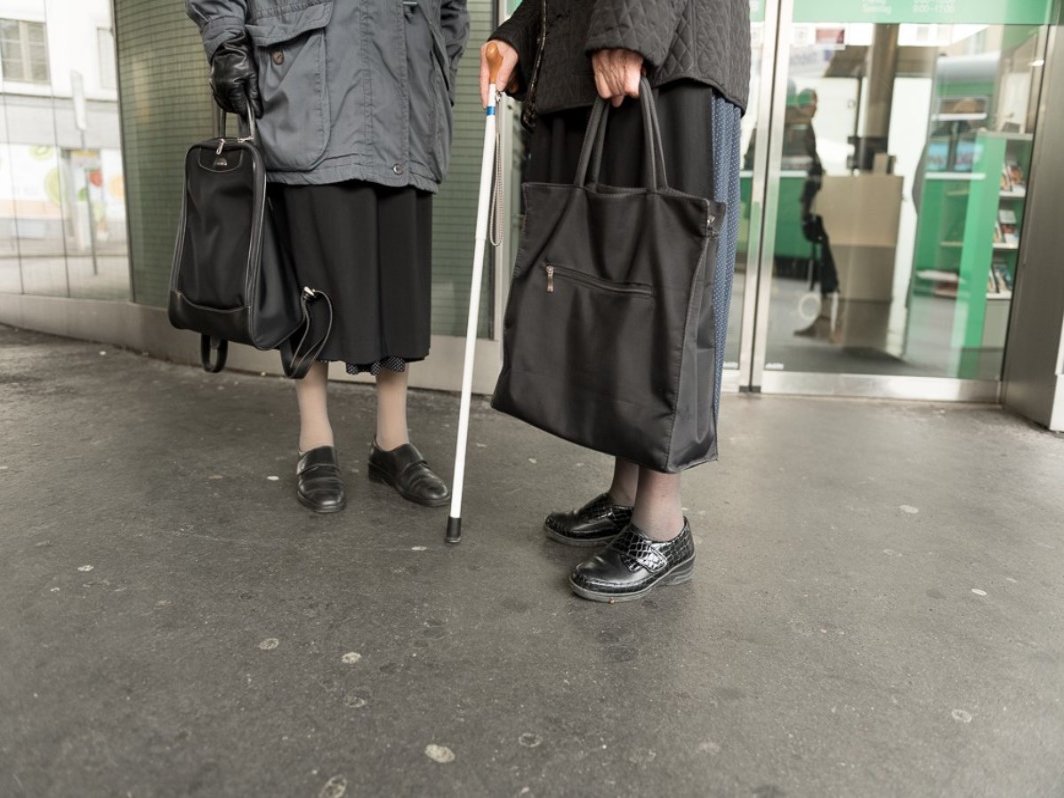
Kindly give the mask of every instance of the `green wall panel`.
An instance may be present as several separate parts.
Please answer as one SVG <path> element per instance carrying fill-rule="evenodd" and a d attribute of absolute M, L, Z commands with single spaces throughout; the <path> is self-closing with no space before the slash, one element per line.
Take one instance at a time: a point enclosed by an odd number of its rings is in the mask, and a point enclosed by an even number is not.
<path fill-rule="evenodd" d="M 795 0 L 795 21 L 803 23 L 830 22 L 907 23 L 932 24 L 1046 24 L 1050 19 L 1054 0 Z"/>
<path fill-rule="evenodd" d="M 452 154 L 450 172 L 434 204 L 433 332 L 442 335 L 465 336 L 474 246 L 475 226 L 485 119 L 479 96 L 479 48 L 493 30 L 493 3 L 488 0 L 470 0 L 471 32 L 466 52 L 459 69 Z M 486 265 L 481 297 L 478 334 L 483 338 L 490 334 L 491 273 L 490 262 Z"/>
<path fill-rule="evenodd" d="M 151 0 L 115 0 L 115 23 L 118 58 L 132 276 L 134 302 L 159 306 L 166 305 L 170 265 L 180 207 L 183 153 L 191 143 L 207 137 L 213 130 L 212 105 L 207 85 L 207 68 L 197 28 L 185 15 L 183 2 Z"/>

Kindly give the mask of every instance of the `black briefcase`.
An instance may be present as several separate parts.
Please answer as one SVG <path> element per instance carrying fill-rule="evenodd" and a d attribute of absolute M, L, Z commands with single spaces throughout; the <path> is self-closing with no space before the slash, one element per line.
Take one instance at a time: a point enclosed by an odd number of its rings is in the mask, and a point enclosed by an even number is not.
<path fill-rule="evenodd" d="M 226 137 L 224 114 L 219 113 L 218 136 L 191 146 L 186 154 L 181 216 L 171 273 L 168 313 L 172 326 L 201 333 L 201 359 L 205 370 L 216 373 L 224 368 L 229 340 L 264 349 L 280 349 L 285 376 L 301 378 L 315 361 L 331 330 L 332 310 L 327 295 L 310 287 L 300 288 L 289 251 L 275 229 L 266 189 L 266 168 L 256 140 L 254 116 L 249 116 L 246 136 Z"/>
<path fill-rule="evenodd" d="M 590 118 L 574 184 L 527 183 L 524 188 L 526 216 L 504 320 L 503 365 L 492 401 L 493 407 L 568 440 L 664 472 L 678 471 L 716 457 L 716 437 L 713 405 L 716 379 L 712 285 L 717 242 L 725 211 L 724 205 L 669 189 L 652 90 L 645 78 L 640 86 L 644 134 L 643 188 L 620 188 L 597 184 L 609 107 L 603 99 L 596 102 Z"/>

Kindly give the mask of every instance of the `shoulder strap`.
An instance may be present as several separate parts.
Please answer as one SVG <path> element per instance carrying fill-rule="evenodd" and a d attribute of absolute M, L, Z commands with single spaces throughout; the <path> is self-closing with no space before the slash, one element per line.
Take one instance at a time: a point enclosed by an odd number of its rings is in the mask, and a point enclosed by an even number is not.
<path fill-rule="evenodd" d="M 331 332 L 333 317 L 331 302 L 325 293 L 305 286 L 300 295 L 300 301 L 303 319 L 299 327 L 280 347 L 282 366 L 285 376 L 294 379 L 302 379 L 317 359 Z M 313 311 L 316 306 L 319 310 Z"/>
<path fill-rule="evenodd" d="M 227 360 L 228 340 L 201 334 L 200 351 L 202 366 L 207 373 L 220 373 L 224 368 Z M 216 356 L 212 359 L 212 349 L 216 352 Z"/>

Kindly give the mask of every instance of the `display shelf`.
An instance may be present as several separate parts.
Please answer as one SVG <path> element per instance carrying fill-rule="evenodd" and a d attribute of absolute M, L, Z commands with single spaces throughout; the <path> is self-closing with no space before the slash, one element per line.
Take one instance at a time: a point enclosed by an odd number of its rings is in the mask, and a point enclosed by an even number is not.
<path fill-rule="evenodd" d="M 957 273 L 937 270 L 921 270 L 916 273 L 919 278 L 926 280 L 938 282 L 950 282 L 955 283 L 959 282 L 959 276 Z"/>
<path fill-rule="evenodd" d="M 1000 346 L 1012 292 L 1027 194 L 1026 175 L 1030 161 L 1030 146 L 1028 137 L 985 131 L 977 132 L 974 150 L 977 154 L 971 172 L 942 172 L 927 176 L 921 209 L 921 231 L 918 235 L 916 265 L 912 291 L 957 305 L 953 317 L 952 346 L 961 351 Z"/>
<path fill-rule="evenodd" d="M 952 340 L 954 347 L 969 350 L 1001 345 L 1005 321 L 1000 318 L 1011 298 L 1024 215 L 1031 144 L 1030 135 L 981 131 L 977 134 L 975 150 L 978 154 L 973 165 L 973 173 L 985 175 L 984 181 L 970 183 L 970 195 L 966 204 L 964 229 L 958 262 L 957 303 Z M 1001 290 L 986 290 L 989 281 L 991 288 L 996 284 Z M 946 251 L 957 251 L 947 246 Z"/>

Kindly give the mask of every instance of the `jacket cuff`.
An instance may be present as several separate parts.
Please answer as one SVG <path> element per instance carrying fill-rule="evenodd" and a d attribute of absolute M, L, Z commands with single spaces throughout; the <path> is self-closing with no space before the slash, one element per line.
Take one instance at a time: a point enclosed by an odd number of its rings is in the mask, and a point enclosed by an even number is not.
<path fill-rule="evenodd" d="M 203 24 L 201 28 L 201 35 L 208 62 L 212 59 L 214 54 L 220 45 L 226 41 L 245 32 L 245 21 L 243 17 L 216 17 Z"/>
<path fill-rule="evenodd" d="M 520 13 L 529 4 L 539 4 L 534 0 L 524 0 L 512 17 L 497 28 L 489 38 L 504 42 L 514 48 L 518 55 L 518 62 L 515 74 L 517 89 L 511 96 L 520 101 L 524 100 L 528 87 L 528 81 L 536 58 L 540 25 L 540 16 L 537 8 L 535 13 Z M 507 87 L 499 87 L 502 91 Z"/>

